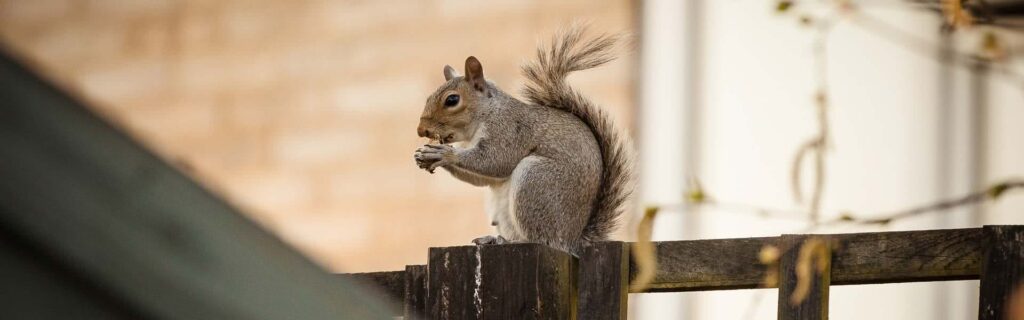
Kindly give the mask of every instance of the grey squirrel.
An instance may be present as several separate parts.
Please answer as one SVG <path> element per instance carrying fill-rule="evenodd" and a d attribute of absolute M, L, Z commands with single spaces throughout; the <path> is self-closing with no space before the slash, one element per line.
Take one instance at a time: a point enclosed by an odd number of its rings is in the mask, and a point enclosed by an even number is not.
<path fill-rule="evenodd" d="M 574 254 L 592 242 L 605 240 L 617 226 L 624 202 L 630 193 L 633 169 L 627 137 L 617 131 L 609 116 L 566 83 L 567 74 L 596 67 L 615 59 L 612 54 L 616 41 L 615 36 L 603 35 L 587 38 L 583 27 L 575 26 L 558 34 L 549 48 L 539 47 L 537 59 L 524 65 L 522 71 L 528 82 L 522 93 L 526 102 L 518 100 L 485 79 L 480 61 L 472 55 L 465 60 L 465 77 L 446 64 L 443 70 L 445 81 L 427 100 L 417 130 L 419 136 L 438 140 L 417 149 L 414 156 L 418 166 L 432 173 L 440 166 L 458 179 L 476 186 L 489 186 L 487 207 L 492 223 L 498 229 L 498 236 L 485 236 L 472 241 L 477 244 L 497 244 L 509 242 L 537 242 Z"/>

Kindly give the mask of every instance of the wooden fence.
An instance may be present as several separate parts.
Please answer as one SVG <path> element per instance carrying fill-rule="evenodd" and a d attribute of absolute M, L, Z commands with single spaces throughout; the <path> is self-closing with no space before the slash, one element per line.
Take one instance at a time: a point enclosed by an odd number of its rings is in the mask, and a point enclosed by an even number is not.
<path fill-rule="evenodd" d="M 846 285 L 980 279 L 979 319 L 1003 319 L 1006 300 L 1024 275 L 1024 226 L 986 226 L 982 228 L 819 235 L 783 235 L 779 237 L 654 242 L 659 264 L 655 279 L 645 292 L 672 292 L 761 288 L 767 269 L 759 260 L 759 253 L 764 246 L 773 245 L 784 249 L 779 262 L 778 319 L 827 319 L 830 285 Z M 579 259 L 539 244 L 524 244 L 430 248 L 428 265 L 411 265 L 400 271 L 347 274 L 341 276 L 382 286 L 403 308 L 394 308 L 396 314 L 411 318 L 451 319 L 625 319 L 630 279 L 635 276 L 636 268 L 629 255 L 630 244 L 622 242 L 603 242 L 588 248 Z M 825 239 L 833 247 L 830 270 L 817 277 L 806 299 L 794 306 L 789 299 L 797 284 L 794 270 L 799 244 L 815 237 Z"/>

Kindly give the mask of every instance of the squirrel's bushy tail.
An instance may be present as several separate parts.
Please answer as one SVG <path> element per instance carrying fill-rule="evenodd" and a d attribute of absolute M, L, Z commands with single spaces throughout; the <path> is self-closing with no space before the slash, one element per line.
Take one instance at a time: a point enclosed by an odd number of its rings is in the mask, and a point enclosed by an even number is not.
<path fill-rule="evenodd" d="M 614 60 L 613 52 L 618 37 L 607 35 L 585 38 L 585 26 L 575 25 L 558 34 L 548 48 L 540 47 L 537 53 L 537 59 L 524 65 L 522 70 L 528 81 L 523 93 L 525 99 L 534 104 L 564 110 L 580 118 L 592 131 L 599 145 L 604 167 L 598 194 L 593 211 L 583 232 L 582 239 L 584 243 L 605 240 L 618 224 L 618 218 L 621 214 L 623 205 L 630 193 L 632 180 L 632 164 L 630 151 L 626 145 L 626 137 L 617 131 L 606 111 L 599 108 L 568 85 L 565 80 L 569 73 L 593 68 Z"/>

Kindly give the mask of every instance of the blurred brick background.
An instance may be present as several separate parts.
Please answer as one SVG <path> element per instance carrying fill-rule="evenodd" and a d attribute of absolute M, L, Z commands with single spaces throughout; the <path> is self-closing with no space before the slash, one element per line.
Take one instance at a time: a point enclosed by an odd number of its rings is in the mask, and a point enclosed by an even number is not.
<path fill-rule="evenodd" d="M 442 65 L 450 64 L 460 69 L 465 57 L 472 54 L 484 61 L 485 75 L 512 93 L 522 85 L 518 64 L 531 56 L 538 40 L 547 40 L 556 29 L 577 19 L 590 21 L 598 31 L 634 32 L 636 5 L 633 1 L 490 1 L 446 0 L 424 1 L 328 1 L 0 0 L 0 42 L 70 90 L 79 92 L 104 115 L 243 209 L 247 214 L 331 269 L 351 271 L 398 269 L 407 264 L 424 264 L 428 246 L 460 245 L 491 231 L 483 212 L 482 191 L 443 174 L 429 175 L 415 167 L 411 154 L 422 141 L 413 133 L 426 96 L 442 81 Z M 614 111 L 621 125 L 628 125 L 632 118 L 635 55 L 629 55 L 611 65 L 572 79 L 597 102 Z"/>

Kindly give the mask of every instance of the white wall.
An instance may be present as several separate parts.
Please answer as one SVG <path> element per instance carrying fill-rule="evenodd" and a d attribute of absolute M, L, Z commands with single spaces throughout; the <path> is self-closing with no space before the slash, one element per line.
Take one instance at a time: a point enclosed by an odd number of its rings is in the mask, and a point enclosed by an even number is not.
<path fill-rule="evenodd" d="M 719 200 L 773 208 L 798 209 L 790 190 L 790 166 L 796 148 L 815 133 L 813 29 L 801 25 L 795 15 L 776 14 L 770 1 L 689 1 L 674 7 L 661 1 L 647 1 L 644 8 L 643 91 L 641 150 L 644 157 L 671 152 L 672 157 L 644 161 L 644 200 L 680 202 L 679 186 L 668 181 L 683 175 L 698 175 L 709 194 Z M 831 136 L 822 212 L 826 218 L 848 210 L 860 215 L 901 209 L 968 192 L 1005 177 L 1024 177 L 1024 125 L 1024 79 L 1011 82 L 1001 76 L 988 76 L 987 112 L 979 112 L 969 68 L 941 64 L 940 18 L 936 13 L 894 4 L 869 6 L 835 26 L 827 41 Z M 830 313 L 831 319 L 959 319 L 976 317 L 976 281 L 832 287 Z M 755 319 L 775 319 L 777 298 L 775 290 L 744 290 L 701 293 L 634 295 L 630 298 L 650 295 L 671 308 L 634 304 L 635 318 L 656 319 L 678 316 L 701 319 L 743 319 L 750 305 L 755 305 Z M 706 208 L 689 221 L 679 212 L 659 216 L 656 237 L 680 239 L 768 236 L 800 232 L 806 225 L 795 221 L 760 219 L 717 208 Z M 840 227 L 818 230 L 822 233 L 927 229 L 976 226 L 982 224 L 1024 224 L 1024 192 L 1009 194 L 996 204 L 896 222 L 884 228 Z M 956 50 L 966 52 L 976 48 L 979 30 L 955 33 Z M 1020 57 L 1013 59 L 1010 66 L 1024 70 Z M 984 130 L 972 130 L 979 116 Z M 671 174 L 657 175 L 665 167 Z M 686 19 L 699 19 L 696 24 L 687 23 Z M 986 139 L 986 144 L 978 145 L 976 139 Z M 915 47 L 908 38 L 923 44 Z"/>
<path fill-rule="evenodd" d="M 641 103 L 638 130 L 640 176 L 640 204 L 676 203 L 684 191 L 687 168 L 692 168 L 687 135 L 693 129 L 687 126 L 695 121 L 686 103 L 691 93 L 686 89 L 693 71 L 688 62 L 692 58 L 686 44 L 694 40 L 687 37 L 692 34 L 687 17 L 695 14 L 687 1 L 653 0 L 644 3 L 642 8 L 640 97 Z M 634 294 L 630 296 L 630 307 L 635 318 L 652 319 L 675 318 L 685 314 L 691 314 L 693 308 L 678 294 Z M 697 226 L 679 210 L 666 210 L 660 214 L 652 235 L 655 240 L 670 240 L 687 238 L 687 229 L 693 230 Z"/>

